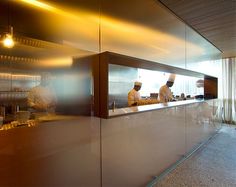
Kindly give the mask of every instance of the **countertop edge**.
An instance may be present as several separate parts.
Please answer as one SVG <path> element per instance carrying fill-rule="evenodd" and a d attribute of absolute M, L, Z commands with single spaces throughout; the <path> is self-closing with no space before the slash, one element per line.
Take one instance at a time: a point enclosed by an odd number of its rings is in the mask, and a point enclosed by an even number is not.
<path fill-rule="evenodd" d="M 115 109 L 114 111 L 112 110 L 107 111 L 109 112 L 109 114 L 108 119 L 122 116 L 135 114 L 152 111 L 157 110 L 158 110 L 175 107 L 178 106 L 188 105 L 192 104 L 206 102 L 206 101 L 215 100 L 213 99 L 205 99 L 199 100 L 193 99 L 195 100 L 189 100 L 181 101 L 171 102 L 165 103 L 153 104 L 138 106 L 122 108 Z"/>

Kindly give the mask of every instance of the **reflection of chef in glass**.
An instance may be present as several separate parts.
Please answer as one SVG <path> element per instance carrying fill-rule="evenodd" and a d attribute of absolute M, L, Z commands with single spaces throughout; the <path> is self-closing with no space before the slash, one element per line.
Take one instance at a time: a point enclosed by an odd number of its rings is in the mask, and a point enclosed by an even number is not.
<path fill-rule="evenodd" d="M 202 79 L 200 79 L 196 81 L 196 84 L 197 88 L 203 88 L 204 86 L 204 80 Z"/>
<path fill-rule="evenodd" d="M 165 85 L 162 86 L 159 91 L 159 99 L 161 103 L 165 103 L 166 102 L 171 101 L 173 100 L 173 96 L 171 92 L 170 87 L 172 87 L 174 83 L 175 78 L 175 74 L 170 74 L 169 78 Z"/>
<path fill-rule="evenodd" d="M 203 93 L 204 91 L 204 80 L 202 79 L 200 79 L 196 81 L 197 92 L 197 96 L 196 94 L 195 97 L 197 99 L 203 99 L 204 97 Z"/>
<path fill-rule="evenodd" d="M 128 96 L 128 106 L 136 106 L 138 105 L 138 101 L 141 100 L 141 97 L 139 92 L 138 92 L 141 88 L 142 84 L 141 82 L 137 82 L 137 80 L 134 84 L 134 85 L 133 89 L 129 91 Z"/>
<path fill-rule="evenodd" d="M 56 96 L 54 91 L 50 86 L 50 73 L 43 73 L 41 76 L 41 84 L 33 88 L 29 91 L 27 102 L 29 107 L 38 112 L 55 112 L 56 100 Z"/>

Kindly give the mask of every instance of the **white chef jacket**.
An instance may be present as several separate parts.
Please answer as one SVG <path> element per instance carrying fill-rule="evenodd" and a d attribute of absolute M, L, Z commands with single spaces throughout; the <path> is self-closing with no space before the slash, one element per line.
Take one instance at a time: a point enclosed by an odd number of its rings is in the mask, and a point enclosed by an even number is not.
<path fill-rule="evenodd" d="M 40 85 L 31 89 L 28 95 L 27 101 L 29 106 L 32 107 L 36 106 L 35 105 L 39 106 L 40 105 L 41 110 L 45 110 L 45 111 L 51 108 L 51 107 L 55 107 L 56 101 L 56 96 L 54 90 L 48 87 L 44 87 Z"/>
<path fill-rule="evenodd" d="M 141 98 L 140 93 L 134 89 L 132 89 L 128 94 L 128 106 L 132 106 L 132 104 L 135 104 L 133 103 L 138 102 Z"/>
<path fill-rule="evenodd" d="M 170 89 L 167 85 L 164 85 L 160 88 L 159 93 L 159 99 L 161 103 L 167 102 L 172 100 L 173 98 L 173 96 Z"/>

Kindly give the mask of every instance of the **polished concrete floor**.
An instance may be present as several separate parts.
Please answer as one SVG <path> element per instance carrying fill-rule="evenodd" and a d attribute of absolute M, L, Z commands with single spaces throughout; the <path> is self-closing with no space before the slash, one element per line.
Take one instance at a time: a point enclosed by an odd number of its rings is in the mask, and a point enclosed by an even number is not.
<path fill-rule="evenodd" d="M 211 139 L 203 148 L 198 151 L 191 157 L 185 161 L 169 174 L 158 182 L 154 187 L 236 187 L 236 126 L 229 126 L 225 125 L 214 138 Z"/>

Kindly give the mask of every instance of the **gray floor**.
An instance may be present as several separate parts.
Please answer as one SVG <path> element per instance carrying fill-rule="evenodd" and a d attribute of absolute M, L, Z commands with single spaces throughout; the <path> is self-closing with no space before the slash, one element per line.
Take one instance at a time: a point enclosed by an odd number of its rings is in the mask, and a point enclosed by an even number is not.
<path fill-rule="evenodd" d="M 155 187 L 201 187 L 205 186 L 210 187 L 236 187 L 236 126 L 224 126 L 216 136 L 203 148 L 187 160 L 180 165 L 173 171 L 156 184 Z"/>

